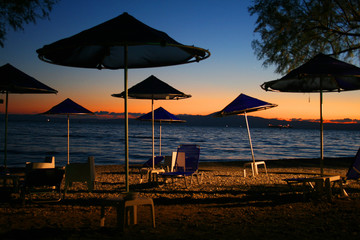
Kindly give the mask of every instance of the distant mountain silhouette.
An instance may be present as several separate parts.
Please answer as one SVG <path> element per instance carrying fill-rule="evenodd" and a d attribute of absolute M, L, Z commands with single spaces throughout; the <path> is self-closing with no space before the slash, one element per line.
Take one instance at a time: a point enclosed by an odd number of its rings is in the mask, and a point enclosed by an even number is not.
<path fill-rule="evenodd" d="M 236 127 L 246 127 L 245 119 L 243 115 L 238 115 L 222 117 L 214 117 L 211 115 L 202 116 L 204 115 L 177 115 L 179 118 L 187 121 L 185 124 L 197 126 L 213 126 Z M 269 126 L 269 124 L 276 125 L 285 125 L 289 124 L 292 128 L 299 129 L 318 129 L 320 124 L 319 122 L 315 122 L 297 119 L 291 120 L 291 121 L 275 119 L 270 119 L 252 116 L 248 116 L 248 120 L 250 128 L 264 128 Z M 324 123 L 324 129 L 360 130 L 360 123 Z"/>
<path fill-rule="evenodd" d="M 185 123 L 181 123 L 181 125 L 188 126 L 208 126 L 231 127 L 246 127 L 245 119 L 243 115 L 238 115 L 222 117 L 214 117 L 211 115 L 176 115 L 181 119 L 186 121 Z M 276 125 L 285 125 L 289 124 L 293 129 L 319 129 L 319 122 L 316 122 L 298 119 L 288 120 L 270 119 L 252 116 L 248 116 L 249 126 L 252 128 L 267 128 L 269 124 Z M 52 116 L 37 114 L 32 115 L 10 114 L 9 117 L 9 122 L 14 121 L 64 121 L 61 119 L 66 119 L 66 116 L 50 115 Z M 121 124 L 123 123 L 123 114 L 114 114 L 115 118 L 102 117 L 102 114 L 98 114 L 94 116 L 72 116 L 70 121 L 77 122 L 99 122 L 103 121 L 114 122 Z M 360 130 L 360 123 L 324 123 L 324 129 L 351 130 Z M 137 117 L 143 115 L 142 113 L 129 113 L 129 124 L 150 124 L 147 122 L 136 120 Z M 0 117 L 0 122 L 4 121 L 4 117 Z"/>

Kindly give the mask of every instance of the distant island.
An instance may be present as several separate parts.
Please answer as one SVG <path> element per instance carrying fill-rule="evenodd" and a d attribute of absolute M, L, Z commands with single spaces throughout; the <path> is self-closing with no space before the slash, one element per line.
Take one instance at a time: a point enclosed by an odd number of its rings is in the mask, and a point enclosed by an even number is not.
<path fill-rule="evenodd" d="M 291 128 L 293 127 L 289 124 L 283 125 L 282 124 L 276 125 L 272 124 L 268 124 L 268 127 L 271 128 Z"/>

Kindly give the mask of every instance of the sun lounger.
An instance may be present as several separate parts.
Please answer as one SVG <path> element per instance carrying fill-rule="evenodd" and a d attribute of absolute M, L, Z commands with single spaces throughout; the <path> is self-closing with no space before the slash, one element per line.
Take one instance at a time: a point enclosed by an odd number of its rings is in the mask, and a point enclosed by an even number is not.
<path fill-rule="evenodd" d="M 172 152 L 172 155 L 170 156 L 165 156 L 164 163 L 164 167 L 166 172 L 173 172 L 174 170 L 176 160 L 177 152 Z"/>
<path fill-rule="evenodd" d="M 140 171 L 140 183 L 144 182 L 143 181 L 143 176 L 147 177 L 149 181 L 152 181 L 152 178 L 154 174 L 157 175 L 158 173 L 165 172 L 165 171 L 160 164 L 161 164 L 165 157 L 163 156 L 156 156 L 154 159 L 154 164 L 155 168 L 153 168 L 153 164 L 152 157 L 147 161 L 143 164 L 139 171 Z"/>
<path fill-rule="evenodd" d="M 164 156 L 155 156 L 154 161 L 154 165 L 155 167 L 160 165 L 164 159 Z M 152 157 L 150 157 L 142 166 L 141 168 L 152 168 L 153 166 Z"/>
<path fill-rule="evenodd" d="M 347 180 L 360 180 L 360 148 L 359 148 L 349 169 L 347 173 L 345 178 L 341 178 L 340 176 L 318 176 L 306 178 L 295 178 L 283 179 L 294 191 L 294 185 L 298 185 L 301 184 L 303 189 L 304 195 L 307 193 L 313 192 L 317 194 L 318 197 L 323 192 L 327 193 L 328 199 L 332 198 L 331 197 L 331 192 L 335 185 L 338 184 L 341 192 L 341 196 L 348 197 L 347 191 L 343 188 Z M 333 182 L 332 186 L 329 185 Z"/>
<path fill-rule="evenodd" d="M 66 194 L 69 187 L 71 187 L 72 183 L 75 182 L 85 182 L 87 183 L 88 191 L 93 191 L 95 182 L 96 175 L 94 157 L 88 157 L 88 161 L 85 163 L 72 163 L 68 164 L 65 168 L 65 181 L 64 198 Z"/>
<path fill-rule="evenodd" d="M 345 180 L 359 180 L 360 176 L 360 148 L 359 148 L 354 158 L 354 160 L 349 169 L 346 175 L 346 176 Z"/>
<path fill-rule="evenodd" d="M 180 145 L 177 151 L 174 171 L 170 172 L 160 173 L 159 177 L 163 178 L 164 183 L 166 183 L 168 178 L 171 178 L 173 183 L 174 179 L 180 178 L 184 179 L 185 187 L 188 186 L 186 178 L 190 176 L 190 184 L 192 184 L 192 178 L 195 177 L 197 178 L 199 185 L 202 181 L 202 174 L 198 170 L 199 159 L 200 153 L 200 147 L 196 145 L 192 144 L 183 144 L 185 145 Z"/>
<path fill-rule="evenodd" d="M 150 157 L 147 161 L 141 164 L 134 164 L 129 166 L 130 169 L 134 169 L 139 171 L 143 168 L 152 168 L 152 157 Z M 164 156 L 155 156 L 154 163 L 155 167 L 160 167 L 161 164 L 164 159 Z"/>
<path fill-rule="evenodd" d="M 332 193 L 334 188 L 337 183 L 340 188 L 340 194 L 343 196 L 349 196 L 343 187 L 343 182 L 342 178 L 338 175 L 333 175 L 335 176 L 318 176 L 302 178 L 292 178 L 284 179 L 293 191 L 295 191 L 294 186 L 294 185 L 299 184 L 303 185 L 302 186 L 302 190 L 305 198 L 309 195 L 311 194 L 317 198 L 319 198 L 323 196 L 326 196 L 327 200 L 330 201 L 332 200 Z"/>
<path fill-rule="evenodd" d="M 53 156 L 49 156 L 45 157 L 45 162 L 26 162 L 26 167 L 29 168 L 34 169 L 51 168 L 55 168 L 55 157 Z"/>
<path fill-rule="evenodd" d="M 26 169 L 25 179 L 20 188 L 21 190 L 21 198 L 23 203 L 25 203 L 25 197 L 28 193 L 32 202 L 40 203 L 57 202 L 62 199 L 61 195 L 61 184 L 64 174 L 64 169 L 60 168 L 32 168 L 29 165 Z M 39 198 L 34 198 L 33 195 L 41 196 Z"/>

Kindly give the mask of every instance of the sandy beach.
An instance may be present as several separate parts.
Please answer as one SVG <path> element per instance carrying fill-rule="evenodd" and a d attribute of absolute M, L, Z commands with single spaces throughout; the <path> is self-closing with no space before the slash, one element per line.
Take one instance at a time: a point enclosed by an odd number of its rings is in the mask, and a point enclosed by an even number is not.
<path fill-rule="evenodd" d="M 104 199 L 121 196 L 124 189 L 124 166 L 117 165 L 95 166 L 97 171 L 95 190 L 91 193 L 87 192 L 85 184 L 75 183 L 63 200 L 57 203 L 37 204 L 27 201 L 25 205 L 21 204 L 18 194 L 13 194 L 10 199 L 0 199 L 0 239 L 17 239 L 30 237 L 36 239 L 360 239 L 360 183 L 355 181 L 346 181 L 345 189 L 350 197 L 341 197 L 339 188 L 334 189 L 332 202 L 324 198 L 304 197 L 299 187 L 292 190 L 283 179 L 297 177 L 307 177 L 319 174 L 319 160 L 306 159 L 286 160 L 266 161 L 268 175 L 260 168 L 260 175 L 253 177 L 247 168 L 248 177 L 243 177 L 243 162 L 201 163 L 199 168 L 204 175 L 201 185 L 195 181 L 188 188 L 184 187 L 183 181 L 179 180 L 174 183 L 162 184 L 140 183 L 140 174 L 134 170 L 130 176 L 130 188 L 142 197 L 148 197 L 154 200 L 156 219 L 156 228 L 152 228 L 148 208 L 139 207 L 139 224 L 128 227 L 123 233 L 116 226 L 116 209 L 109 209 L 106 213 L 105 227 L 100 228 L 100 206 Z M 326 159 L 324 171 L 326 175 L 339 175 L 344 177 L 353 159 L 337 158 L 335 159 Z"/>

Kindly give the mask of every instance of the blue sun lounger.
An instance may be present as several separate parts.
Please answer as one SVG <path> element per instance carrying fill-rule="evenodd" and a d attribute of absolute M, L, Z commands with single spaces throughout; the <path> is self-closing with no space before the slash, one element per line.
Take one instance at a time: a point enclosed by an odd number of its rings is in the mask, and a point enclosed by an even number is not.
<path fill-rule="evenodd" d="M 174 171 L 170 172 L 160 173 L 159 176 L 160 178 L 161 176 L 166 184 L 168 178 L 172 178 L 172 181 L 177 178 L 183 178 L 185 183 L 185 187 L 187 187 L 187 183 L 186 178 L 190 176 L 190 185 L 192 182 L 192 178 L 193 176 L 197 177 L 198 183 L 200 184 L 202 180 L 202 174 L 198 170 L 200 151 L 200 146 L 193 144 L 183 144 L 178 147 Z"/>
<path fill-rule="evenodd" d="M 140 171 L 143 168 L 152 168 L 153 164 L 152 166 L 152 157 L 150 157 L 147 161 L 141 164 L 136 164 L 128 166 L 131 168 L 129 169 L 136 169 Z M 154 163 L 155 167 L 159 166 L 161 164 L 165 157 L 163 156 L 155 156 Z"/>
<path fill-rule="evenodd" d="M 153 170 L 153 161 L 151 156 L 144 164 L 143 164 L 139 167 L 138 167 L 140 174 L 140 183 L 142 183 L 144 179 L 142 178 L 145 176 L 147 176 L 150 180 L 151 178 L 151 172 L 155 169 L 159 170 L 159 169 L 164 172 L 166 171 L 162 169 L 160 165 L 165 158 L 164 156 L 155 156 L 154 161 L 154 166 L 155 168 Z"/>
<path fill-rule="evenodd" d="M 152 157 L 151 157 L 140 167 L 143 168 L 152 168 L 153 166 Z M 164 156 L 155 156 L 154 161 L 154 166 L 158 166 L 164 159 Z"/>
<path fill-rule="evenodd" d="M 360 149 L 359 147 L 357 154 L 355 156 L 354 160 L 349 169 L 346 175 L 346 180 L 358 180 L 360 177 Z"/>

